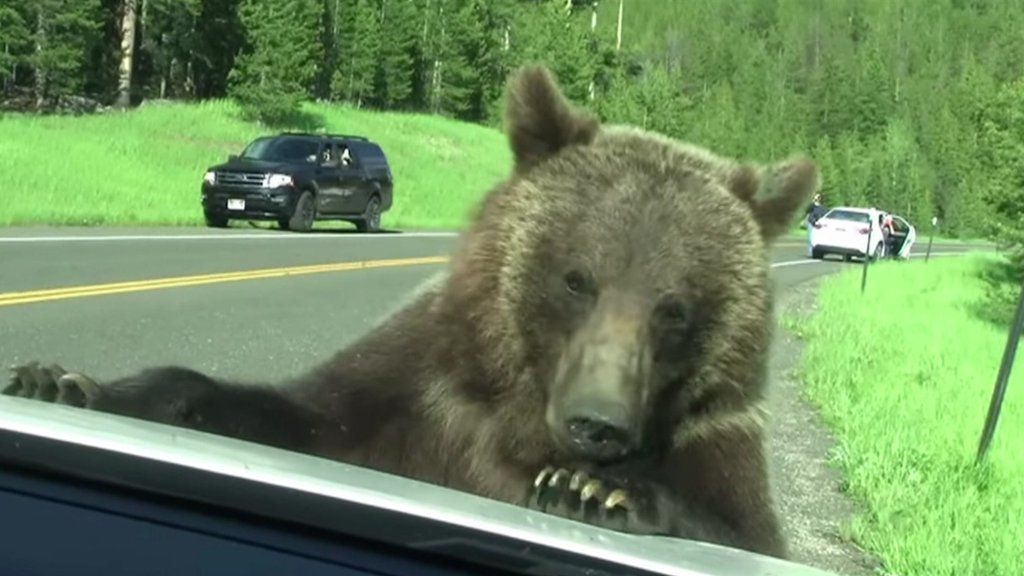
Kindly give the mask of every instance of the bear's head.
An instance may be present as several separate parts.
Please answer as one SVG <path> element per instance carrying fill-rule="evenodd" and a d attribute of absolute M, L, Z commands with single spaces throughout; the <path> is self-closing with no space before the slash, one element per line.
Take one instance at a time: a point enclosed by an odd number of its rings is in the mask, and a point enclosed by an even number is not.
<path fill-rule="evenodd" d="M 594 117 L 570 105 L 544 67 L 528 67 L 513 76 L 508 90 L 507 129 L 515 160 L 514 171 L 484 201 L 453 262 L 445 300 L 465 339 L 458 363 L 468 368 L 460 392 L 500 425 L 508 447 L 520 455 L 535 454 L 539 434 L 546 458 L 556 455 L 592 462 L 609 462 L 666 449 L 723 426 L 756 424 L 772 324 L 768 245 L 786 230 L 819 184 L 815 164 L 803 157 L 770 166 L 733 162 L 696 147 L 638 129 L 601 125 Z"/>

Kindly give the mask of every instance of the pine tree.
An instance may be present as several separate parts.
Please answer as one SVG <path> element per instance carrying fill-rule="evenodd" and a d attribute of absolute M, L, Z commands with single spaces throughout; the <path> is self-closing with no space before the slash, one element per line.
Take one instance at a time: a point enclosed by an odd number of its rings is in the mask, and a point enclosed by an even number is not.
<path fill-rule="evenodd" d="M 379 65 L 379 56 L 381 48 L 381 32 L 378 8 L 373 0 L 359 0 L 355 8 L 354 34 L 343 54 L 349 64 L 348 84 L 346 88 L 349 100 L 361 107 L 365 100 L 372 99 L 375 92 L 375 82 Z"/>
<path fill-rule="evenodd" d="M 678 91 L 676 77 L 663 66 L 652 66 L 641 78 L 633 95 L 638 100 L 643 115 L 636 124 L 646 129 L 677 137 L 683 137 L 686 130 L 686 115 L 691 105 L 690 101 Z"/>
<path fill-rule="evenodd" d="M 272 124 L 287 122 L 293 119 L 301 108 L 301 101 L 309 96 L 315 76 L 317 64 L 322 56 L 322 48 L 315 35 L 293 34 L 294 30 L 316 30 L 322 6 L 315 0 L 244 0 L 240 7 L 240 17 L 246 31 L 249 49 L 238 58 L 231 74 L 232 94 L 239 102 L 247 116 Z"/>
<path fill-rule="evenodd" d="M 16 80 L 16 66 L 25 59 L 29 46 L 30 32 L 21 13 L 16 8 L 15 0 L 0 0 L 0 85 L 5 93 Z"/>
<path fill-rule="evenodd" d="M 589 50 L 587 29 L 565 12 L 565 0 L 545 0 L 531 10 L 524 10 L 519 14 L 513 43 L 518 62 L 543 62 L 551 68 L 567 96 L 577 102 L 587 102 L 590 84 L 595 77 L 596 55 Z"/>
<path fill-rule="evenodd" d="M 1019 270 L 1024 274 L 1024 79 L 1002 86 L 985 104 L 979 122 L 979 134 L 981 142 L 979 163 L 984 170 L 985 180 L 980 183 L 983 196 L 997 217 L 991 231 L 993 237 L 1009 250 L 1009 254 Z"/>
<path fill-rule="evenodd" d="M 324 70 L 325 75 L 330 71 L 330 89 L 329 93 L 332 100 L 348 100 L 351 71 L 356 40 L 356 34 L 355 30 L 357 7 L 360 0 L 328 0 L 331 15 L 330 20 L 332 38 L 333 62 L 327 62 L 330 67 Z"/>
<path fill-rule="evenodd" d="M 25 60 L 31 65 L 35 78 L 35 95 L 37 106 L 41 106 L 53 98 L 73 94 L 81 88 L 85 80 L 85 66 L 88 50 L 98 37 L 101 19 L 99 0 L 31 0 L 23 4 L 31 31 L 30 37 L 33 44 L 33 53 Z"/>
<path fill-rule="evenodd" d="M 313 93 L 315 98 L 325 100 L 331 98 L 331 84 L 333 76 L 338 65 L 339 55 L 337 24 L 339 0 L 320 0 L 321 6 L 320 21 L 318 25 L 318 37 L 322 50 L 321 57 L 317 63 L 315 77 Z"/>
<path fill-rule="evenodd" d="M 838 135 L 833 142 L 834 157 L 837 168 L 836 188 L 840 189 L 830 193 L 836 202 L 848 205 L 863 205 L 869 202 L 869 192 L 872 186 L 870 181 L 872 177 L 873 159 L 869 154 L 870 147 L 862 143 L 856 134 L 849 132 L 843 132 Z"/>
<path fill-rule="evenodd" d="M 382 16 L 381 29 L 387 31 L 387 41 L 381 44 L 379 86 L 380 90 L 379 99 L 383 106 L 391 109 L 408 107 L 413 93 L 415 78 L 414 60 L 416 53 L 422 17 L 421 12 L 415 4 L 408 0 L 383 0 L 381 10 Z"/>
<path fill-rule="evenodd" d="M 201 98 L 218 97 L 228 92 L 231 72 L 236 67 L 235 56 L 243 51 L 246 44 L 247 28 L 241 21 L 241 0 L 201 0 L 201 12 L 193 22 L 196 32 L 195 42 L 192 46 L 184 66 L 185 92 L 190 95 Z M 303 18 L 291 24 L 286 33 L 290 40 L 297 29 L 307 31 L 310 20 Z M 281 9 L 285 8 L 285 3 L 278 3 Z"/>
<path fill-rule="evenodd" d="M 145 91 L 155 97 L 162 98 L 185 95 L 186 75 L 198 38 L 199 32 L 196 25 L 202 10 L 202 0 L 144 0 L 143 31 L 139 53 L 140 59 L 148 60 L 152 69 L 151 85 L 144 87 Z"/>
<path fill-rule="evenodd" d="M 744 125 L 745 117 L 736 107 L 734 93 L 730 83 L 726 80 L 722 80 L 709 87 L 702 103 L 699 113 L 700 119 L 691 126 L 689 138 L 727 155 L 742 156 L 746 155 L 746 130 Z"/>
<path fill-rule="evenodd" d="M 431 26 L 436 30 L 426 37 L 425 55 L 429 64 L 427 71 L 427 105 L 432 112 L 461 118 L 470 119 L 480 90 L 480 72 L 474 68 L 470 59 L 480 42 L 483 35 L 481 23 L 475 16 L 476 0 L 432 0 Z"/>
<path fill-rule="evenodd" d="M 380 66 L 379 62 L 381 46 L 380 10 L 374 0 L 349 0 L 341 4 L 342 13 L 339 17 L 339 63 L 332 81 L 332 94 L 356 105 L 372 104 L 376 94 L 376 83 Z"/>
<path fill-rule="evenodd" d="M 822 201 L 826 206 L 835 206 L 843 204 L 843 186 L 839 185 L 841 176 L 835 158 L 831 140 L 827 135 L 823 135 L 818 140 L 813 149 L 811 154 L 818 166 L 820 172 Z"/>
<path fill-rule="evenodd" d="M 645 117 L 649 116 L 649 111 L 645 109 L 639 87 L 639 77 L 628 74 L 620 68 L 614 70 L 607 78 L 605 86 L 599 93 L 596 100 L 595 108 L 601 119 L 606 122 L 612 122 L 643 126 Z"/>

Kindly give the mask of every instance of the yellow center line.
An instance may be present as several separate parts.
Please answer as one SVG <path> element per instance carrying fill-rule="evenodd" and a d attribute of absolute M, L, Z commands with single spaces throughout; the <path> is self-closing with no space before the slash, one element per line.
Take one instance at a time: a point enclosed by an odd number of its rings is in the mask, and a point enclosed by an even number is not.
<path fill-rule="evenodd" d="M 347 262 L 328 264 L 262 269 L 246 271 L 144 280 L 18 292 L 0 293 L 0 306 L 4 306 L 91 296 L 126 293 L 160 289 L 249 280 L 341 271 L 434 264 L 442 264 L 448 261 L 448 256 L 425 257 Z"/>

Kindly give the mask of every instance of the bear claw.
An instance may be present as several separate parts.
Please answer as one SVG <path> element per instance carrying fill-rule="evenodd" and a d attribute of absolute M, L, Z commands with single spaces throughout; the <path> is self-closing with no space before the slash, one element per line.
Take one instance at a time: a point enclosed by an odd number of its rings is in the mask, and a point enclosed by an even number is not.
<path fill-rule="evenodd" d="M 605 500 L 604 504 L 606 509 L 610 509 L 618 506 L 628 510 L 632 508 L 628 494 L 625 490 L 619 489 L 614 489 Z"/>
<path fill-rule="evenodd" d="M 535 477 L 529 507 L 540 511 L 611 528 L 620 528 L 628 522 L 628 516 L 636 512 L 629 491 L 605 480 L 593 477 L 590 473 L 547 466 Z"/>
<path fill-rule="evenodd" d="M 547 466 L 536 476 L 534 483 L 534 488 L 539 488 L 548 482 L 548 477 L 555 473 L 555 468 L 551 466 Z"/>
<path fill-rule="evenodd" d="M 70 373 L 56 363 L 45 367 L 35 360 L 22 365 L 14 365 L 9 368 L 11 373 L 9 382 L 6 386 L 0 385 L 0 395 L 13 396 L 78 407 L 86 407 L 101 394 L 100 386 L 91 379 L 79 373 Z"/>
<path fill-rule="evenodd" d="M 559 469 L 553 474 L 547 484 L 550 487 L 556 487 L 569 477 L 570 473 L 564 469 Z"/>
<path fill-rule="evenodd" d="M 585 472 L 581 471 L 577 471 L 572 477 L 569 484 L 569 489 L 575 491 L 580 490 L 583 484 L 589 480 L 589 475 Z"/>
<path fill-rule="evenodd" d="M 580 491 L 580 497 L 581 501 L 586 502 L 596 497 L 596 499 L 601 500 L 604 492 L 602 482 L 599 480 L 591 480 L 586 483 Z"/>

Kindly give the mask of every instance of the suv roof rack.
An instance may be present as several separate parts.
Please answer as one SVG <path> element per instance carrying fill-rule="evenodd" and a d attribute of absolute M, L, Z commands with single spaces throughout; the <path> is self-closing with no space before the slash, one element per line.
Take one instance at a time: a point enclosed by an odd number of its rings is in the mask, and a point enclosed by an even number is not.
<path fill-rule="evenodd" d="M 368 138 L 363 136 L 340 134 L 335 134 L 312 132 L 282 132 L 278 135 L 299 136 L 324 137 L 349 140 L 368 141 Z"/>

